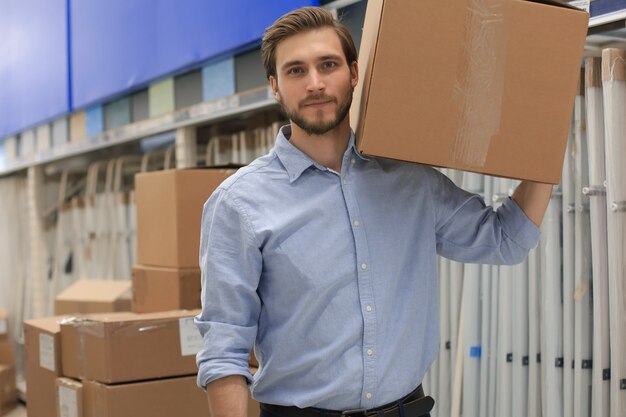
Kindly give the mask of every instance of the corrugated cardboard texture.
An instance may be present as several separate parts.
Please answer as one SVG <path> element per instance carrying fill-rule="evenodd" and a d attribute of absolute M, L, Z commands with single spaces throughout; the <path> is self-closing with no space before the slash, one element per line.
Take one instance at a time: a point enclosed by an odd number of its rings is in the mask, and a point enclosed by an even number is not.
<path fill-rule="evenodd" d="M 83 385 L 81 382 L 68 378 L 57 378 L 55 382 L 56 390 L 56 417 L 83 417 Z"/>
<path fill-rule="evenodd" d="M 0 415 L 14 406 L 17 400 L 16 379 L 15 368 L 12 366 L 4 365 L 0 365 Z"/>
<path fill-rule="evenodd" d="M 190 417 L 209 416 L 208 404 L 205 393 L 197 388 L 195 375 L 185 377 L 118 385 L 106 385 L 90 381 L 84 381 L 84 405 L 85 417 Z M 259 413 L 259 404 L 249 396 L 248 403 L 248 417 L 257 417 Z"/>
<path fill-rule="evenodd" d="M 118 383 L 192 374 L 197 372 L 195 354 L 183 355 L 181 349 L 181 340 L 179 318 L 192 317 L 198 314 L 198 310 L 192 311 L 176 311 L 146 314 L 122 313 L 99 314 L 89 315 L 77 320 L 64 322 L 61 326 L 63 349 L 63 372 L 65 376 L 88 379 L 105 383 Z"/>
<path fill-rule="evenodd" d="M 127 311 L 131 311 L 132 285 L 131 281 L 97 280 L 79 280 L 66 289 L 57 296 L 55 300 L 55 314 L 59 315 L 68 314 L 82 314 Z"/>
<path fill-rule="evenodd" d="M 359 150 L 365 154 L 516 178 L 555 183 L 559 181 L 588 22 L 588 14 L 574 9 L 521 0 L 463 0 L 450 4 L 436 0 L 370 0 L 368 6 L 360 53 L 362 81 L 356 91 L 351 117 L 356 129 Z M 478 4 L 496 12 L 482 15 L 469 6 Z"/>
<path fill-rule="evenodd" d="M 55 379 L 61 375 L 61 360 L 60 327 L 59 322 L 66 317 L 49 317 L 47 318 L 29 320 L 24 322 L 25 356 L 25 369 L 27 389 L 26 398 L 28 405 L 27 409 L 29 417 L 50 417 L 55 407 Z M 54 371 L 42 367 L 40 361 L 42 354 L 40 350 L 40 340 L 42 334 L 53 339 L 52 350 L 47 351 L 48 359 L 53 365 Z"/>
<path fill-rule="evenodd" d="M 175 268 L 199 268 L 199 245 L 202 210 L 205 202 L 217 187 L 236 170 L 210 169 L 182 169 L 138 174 L 135 179 L 136 191 L 135 195 L 137 218 L 137 264 Z"/>
<path fill-rule="evenodd" d="M 133 292 L 133 299 L 132 308 L 134 313 L 144 313 L 182 309 L 201 309 L 201 303 L 200 299 L 201 287 L 200 268 L 187 269 L 154 267 L 139 265 L 134 265 L 132 274 Z"/>

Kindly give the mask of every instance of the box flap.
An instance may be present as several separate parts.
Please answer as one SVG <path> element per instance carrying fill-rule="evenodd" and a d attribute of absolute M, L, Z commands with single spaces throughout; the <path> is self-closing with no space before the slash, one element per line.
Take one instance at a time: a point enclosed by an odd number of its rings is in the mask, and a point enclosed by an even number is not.
<path fill-rule="evenodd" d="M 75 283 L 66 289 L 56 297 L 56 300 L 63 301 L 68 301 L 111 302 L 123 297 L 130 298 L 131 282 L 126 280 L 122 281 L 104 280 L 80 280 Z"/>
<path fill-rule="evenodd" d="M 69 316 L 51 316 L 53 317 L 48 317 L 28 320 L 24 321 L 25 326 L 29 326 L 34 328 L 45 331 L 49 333 L 55 334 L 60 332 L 60 323 L 65 320 L 69 318 Z"/>

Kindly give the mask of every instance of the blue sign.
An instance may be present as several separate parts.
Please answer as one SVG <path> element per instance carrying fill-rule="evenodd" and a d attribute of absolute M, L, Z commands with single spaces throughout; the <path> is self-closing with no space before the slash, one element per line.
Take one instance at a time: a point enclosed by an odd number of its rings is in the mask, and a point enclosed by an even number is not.
<path fill-rule="evenodd" d="M 89 1 L 71 1 L 72 61 L 72 87 L 73 107 L 77 109 L 144 85 L 160 77 L 180 71 L 212 58 L 222 56 L 258 42 L 267 26 L 282 14 L 299 7 L 319 4 L 319 0 L 260 1 L 250 0 L 211 1 L 205 0 L 123 0 Z"/>
<path fill-rule="evenodd" d="M 51 119 L 68 112 L 70 108 L 68 63 L 67 0 L 1 0 L 0 5 L 0 138 L 12 135 L 43 121 Z"/>

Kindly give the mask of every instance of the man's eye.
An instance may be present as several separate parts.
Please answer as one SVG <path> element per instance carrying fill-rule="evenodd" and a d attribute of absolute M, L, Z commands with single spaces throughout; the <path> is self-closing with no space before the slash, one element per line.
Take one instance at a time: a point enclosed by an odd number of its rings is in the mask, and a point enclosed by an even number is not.
<path fill-rule="evenodd" d="M 332 61 L 328 61 L 323 63 L 323 67 L 326 69 L 330 69 L 336 67 L 337 65 L 337 63 Z"/>
<path fill-rule="evenodd" d="M 296 68 L 291 68 L 288 70 L 288 74 L 297 75 L 302 73 L 303 72 L 302 68 L 294 67 Z"/>

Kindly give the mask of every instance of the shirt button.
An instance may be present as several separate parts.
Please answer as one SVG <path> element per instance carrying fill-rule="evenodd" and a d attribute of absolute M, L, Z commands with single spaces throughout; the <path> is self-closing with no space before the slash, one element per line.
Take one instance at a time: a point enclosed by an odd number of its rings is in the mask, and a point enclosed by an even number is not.
<path fill-rule="evenodd" d="M 360 223 L 358 220 L 354 220 L 353 223 L 354 226 L 357 227 L 361 224 Z"/>
<path fill-rule="evenodd" d="M 351 161 L 352 164 L 355 164 L 356 161 L 355 158 L 352 158 Z"/>
<path fill-rule="evenodd" d="M 366 392 L 366 397 L 367 399 L 371 399 L 372 397 L 372 393 L 368 392 L 367 394 Z"/>
<path fill-rule="evenodd" d="M 369 305 L 367 306 L 366 307 L 366 311 L 368 312 L 372 312 L 373 308 Z"/>
<path fill-rule="evenodd" d="M 370 356 L 372 356 L 374 352 L 373 351 L 372 349 L 368 349 L 367 351 L 367 355 Z"/>
<path fill-rule="evenodd" d="M 365 270 L 367 269 L 367 265 L 366 263 L 362 263 L 361 265 L 361 269 Z"/>
<path fill-rule="evenodd" d="M 343 179 L 345 180 L 342 180 L 342 184 L 345 185 L 347 185 L 347 180 Z"/>

